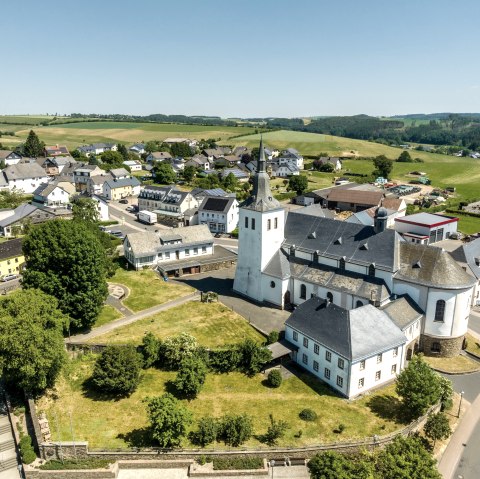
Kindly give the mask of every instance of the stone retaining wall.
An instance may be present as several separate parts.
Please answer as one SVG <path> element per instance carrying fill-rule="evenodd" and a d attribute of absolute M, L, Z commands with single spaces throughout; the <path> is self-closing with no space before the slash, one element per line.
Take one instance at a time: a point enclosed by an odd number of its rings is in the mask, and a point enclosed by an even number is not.
<path fill-rule="evenodd" d="M 108 469 L 82 470 L 45 470 L 35 469 L 30 466 L 24 466 L 25 476 L 26 479 L 116 479 L 118 472 L 118 467 L 116 463 Z"/>
<path fill-rule="evenodd" d="M 426 356 L 439 357 L 453 357 L 457 356 L 461 352 L 463 345 L 464 339 L 464 335 L 457 338 L 442 338 L 432 337 L 425 335 L 421 335 L 420 342 L 420 347 Z M 439 343 L 440 347 L 440 352 L 432 352 L 432 343 Z"/>

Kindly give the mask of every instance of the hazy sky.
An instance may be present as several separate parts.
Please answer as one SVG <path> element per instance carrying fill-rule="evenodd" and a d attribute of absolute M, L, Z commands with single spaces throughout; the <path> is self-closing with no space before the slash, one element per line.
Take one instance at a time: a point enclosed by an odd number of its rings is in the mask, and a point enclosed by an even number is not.
<path fill-rule="evenodd" d="M 480 69 L 479 0 L 348 0 L 65 0 L 4 0 L 0 6 L 1 34 L 0 114 L 93 112 L 102 113 L 217 115 L 225 117 L 340 115 L 360 114 L 385 115 L 423 112 L 480 112 Z"/>

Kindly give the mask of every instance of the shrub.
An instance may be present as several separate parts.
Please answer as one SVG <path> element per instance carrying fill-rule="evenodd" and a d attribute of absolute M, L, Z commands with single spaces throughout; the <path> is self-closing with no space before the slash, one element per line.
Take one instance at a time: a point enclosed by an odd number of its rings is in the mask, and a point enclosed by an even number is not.
<path fill-rule="evenodd" d="M 213 470 L 240 470 L 255 469 L 259 469 L 263 467 L 263 459 L 257 457 L 233 458 L 235 457 L 230 458 L 216 457 L 213 460 Z"/>
<path fill-rule="evenodd" d="M 203 447 L 216 441 L 219 427 L 218 422 L 215 418 L 207 416 L 201 418 L 198 422 L 198 427 L 197 431 L 191 433 L 191 438 L 192 442 L 199 445 Z"/>
<path fill-rule="evenodd" d="M 267 379 L 267 382 L 270 387 L 277 388 L 282 384 L 282 376 L 280 370 L 276 369 L 274 369 L 269 372 Z"/>
<path fill-rule="evenodd" d="M 217 372 L 222 373 L 226 373 L 234 371 L 238 369 L 240 364 L 241 358 L 239 349 L 235 346 L 231 346 L 227 349 L 211 351 L 209 357 L 209 364 L 210 368 Z"/>
<path fill-rule="evenodd" d="M 271 360 L 271 351 L 265 347 L 258 344 L 250 338 L 246 338 L 243 342 L 239 344 L 239 349 L 241 361 L 240 362 L 240 367 L 244 373 L 250 376 L 260 372 L 263 366 Z"/>
<path fill-rule="evenodd" d="M 241 415 L 227 415 L 222 418 L 220 430 L 220 435 L 227 445 L 235 446 L 235 447 L 240 445 L 247 441 L 251 436 L 253 432 L 253 422 L 251 417 L 245 414 Z"/>
<path fill-rule="evenodd" d="M 267 344 L 272 344 L 278 341 L 279 339 L 279 332 L 277 331 L 271 331 L 267 337 Z"/>
<path fill-rule="evenodd" d="M 346 426 L 342 423 L 340 423 L 337 430 L 339 434 L 343 433 L 343 430 L 344 432 Z"/>
<path fill-rule="evenodd" d="M 288 423 L 282 420 L 276 421 L 271 413 L 269 417 L 270 420 L 270 424 L 265 435 L 263 436 L 263 440 L 270 446 L 276 445 L 278 440 L 284 436 L 285 432 L 289 427 Z"/>
<path fill-rule="evenodd" d="M 317 419 L 317 415 L 316 412 L 311 409 L 310 409 L 306 408 L 308 409 L 303 409 L 299 414 L 299 416 L 302 420 L 307 421 L 314 421 Z"/>
<path fill-rule="evenodd" d="M 32 444 L 31 436 L 27 435 L 21 438 L 19 443 L 22 462 L 26 464 L 30 464 L 35 461 L 36 457 Z"/>
<path fill-rule="evenodd" d="M 159 358 L 161 343 L 160 339 L 156 337 L 153 333 L 149 332 L 144 335 L 142 339 L 141 351 L 143 358 L 143 362 L 145 369 L 153 366 L 158 362 Z"/>
<path fill-rule="evenodd" d="M 188 398 L 195 398 L 202 388 L 206 378 L 207 368 L 203 360 L 193 357 L 188 357 L 182 362 L 176 378 L 174 382 L 175 387 L 180 394 Z"/>
<path fill-rule="evenodd" d="M 161 364 L 166 368 L 171 370 L 175 370 L 179 368 L 184 359 L 194 356 L 198 346 L 196 339 L 187 333 L 181 333 L 180 335 L 172 337 L 167 337 L 163 342 L 160 349 L 159 358 Z"/>

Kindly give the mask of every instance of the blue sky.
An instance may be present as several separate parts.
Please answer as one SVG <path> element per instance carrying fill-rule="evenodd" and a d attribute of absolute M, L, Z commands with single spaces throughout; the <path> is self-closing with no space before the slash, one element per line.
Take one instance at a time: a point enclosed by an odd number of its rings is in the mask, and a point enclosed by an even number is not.
<path fill-rule="evenodd" d="M 2 3 L 2 73 L 0 77 L 0 114 L 93 112 L 102 113 L 217 115 L 225 117 L 340 115 L 360 114 L 387 115 L 423 112 L 480 112 L 480 76 L 478 20 L 480 16 L 480 2 L 476 0 L 404 0 L 400 2 L 368 0 L 329 1 L 319 0 L 67 0 L 17 0 Z"/>

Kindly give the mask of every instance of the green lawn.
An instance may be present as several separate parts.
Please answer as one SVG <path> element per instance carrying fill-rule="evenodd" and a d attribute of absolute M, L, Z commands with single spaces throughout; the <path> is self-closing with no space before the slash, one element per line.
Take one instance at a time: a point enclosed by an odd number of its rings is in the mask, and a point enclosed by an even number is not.
<path fill-rule="evenodd" d="M 128 271 L 122 268 L 118 268 L 115 274 L 109 281 L 111 283 L 123 284 L 129 288 L 130 292 L 127 298 L 123 300 L 123 304 L 135 312 L 141 311 L 191 293 L 194 289 L 189 286 L 182 283 L 166 282 L 162 279 L 153 270 Z"/>
<path fill-rule="evenodd" d="M 356 439 L 389 433 L 401 426 L 394 421 L 399 403 L 392 385 L 381 389 L 358 401 L 350 402 L 335 395 L 318 381 L 307 375 L 290 377 L 277 389 L 266 388 L 262 383 L 265 378 L 262 374 L 249 378 L 239 373 L 221 374 L 209 374 L 203 389 L 196 400 L 185 401 L 186 406 L 192 411 L 195 419 L 205 415 L 220 416 L 226 413 L 247 413 L 253 417 L 255 434 L 265 434 L 269 421 L 269 414 L 273 414 L 276 419 L 286 420 L 290 427 L 280 445 L 298 446 L 307 444 Z M 91 448 L 120 448 L 129 445 L 152 445 L 144 428 L 147 426 L 144 398 L 163 394 L 166 390 L 166 382 L 175 378 L 175 373 L 151 369 L 144 371 L 139 388 L 128 398 L 117 400 L 106 400 L 85 388 L 84 384 L 91 374 L 93 368 L 94 356 L 84 356 L 70 362 L 62 378 L 58 382 L 54 396 L 58 398 L 55 402 L 51 394 L 38 400 L 38 411 L 45 411 L 50 422 L 53 440 L 71 441 L 70 413 L 75 441 L 87 440 Z M 318 420 L 309 423 L 299 419 L 298 414 L 303 408 L 312 408 L 318 415 Z M 347 427 L 341 435 L 334 432 L 341 422 Z M 259 445 L 258 439 L 253 438 L 245 445 L 250 446 Z M 185 439 L 184 446 L 189 447 L 189 441 Z M 302 431 L 301 438 L 293 437 Z"/>
<path fill-rule="evenodd" d="M 111 322 L 122 317 L 121 313 L 113 307 L 109 305 L 104 305 L 93 327 L 98 327 Z"/>
<path fill-rule="evenodd" d="M 458 226 L 458 230 L 465 234 L 472 234 L 480 232 L 480 218 L 466 215 L 461 215 L 456 213 L 454 214 L 450 214 L 459 218 Z"/>
<path fill-rule="evenodd" d="M 248 337 L 260 342 L 264 341 L 263 336 L 250 326 L 245 319 L 220 303 L 202 303 L 194 301 L 176 307 L 114 330 L 101 336 L 94 338 L 91 342 L 105 344 L 132 343 L 139 344 L 146 332 L 151 332 L 162 338 L 186 332 L 196 337 L 200 344 L 207 347 L 217 347 L 227 343 L 235 343 Z"/>
<path fill-rule="evenodd" d="M 466 350 L 469 352 L 474 354 L 480 357 L 480 341 L 470 334 L 466 335 L 467 342 L 467 346 Z"/>
<path fill-rule="evenodd" d="M 424 357 L 425 361 L 433 368 L 443 372 L 452 373 L 467 373 L 477 371 L 480 369 L 479 363 L 470 358 L 465 356 L 460 355 L 455 357 L 450 358 L 434 357 Z"/>

